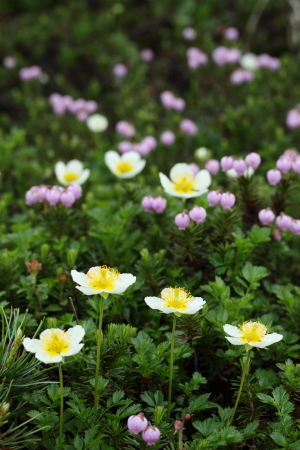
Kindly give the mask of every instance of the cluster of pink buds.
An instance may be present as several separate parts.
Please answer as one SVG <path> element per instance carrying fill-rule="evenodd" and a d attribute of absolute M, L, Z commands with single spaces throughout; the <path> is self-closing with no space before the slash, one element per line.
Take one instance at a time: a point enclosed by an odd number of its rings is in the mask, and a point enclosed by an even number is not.
<path fill-rule="evenodd" d="M 219 203 L 225 210 L 229 210 L 235 205 L 236 199 L 234 194 L 228 192 L 226 193 L 222 193 L 219 191 L 210 191 L 208 194 L 207 198 L 209 205 L 209 206 L 213 207 L 218 205 Z"/>
<path fill-rule="evenodd" d="M 39 202 L 48 202 L 50 206 L 54 206 L 59 203 L 62 203 L 64 206 L 69 207 L 73 205 L 76 199 L 80 198 L 82 194 L 82 189 L 80 185 L 76 183 L 70 185 L 65 189 L 60 186 L 48 186 L 42 185 L 38 186 L 34 186 L 27 191 L 25 197 L 25 201 L 27 205 L 32 205 Z"/>
<path fill-rule="evenodd" d="M 129 151 L 134 151 L 138 153 L 142 156 L 147 156 L 150 152 L 155 150 L 156 149 L 157 143 L 156 139 L 152 136 L 146 136 L 146 137 L 142 139 L 142 141 L 138 143 L 134 143 L 127 141 L 121 141 L 118 146 L 118 149 L 121 154 L 125 153 Z"/>
<path fill-rule="evenodd" d="M 190 136 L 193 136 L 197 134 L 198 130 L 198 129 L 195 123 L 191 120 L 186 118 L 187 119 L 182 119 L 180 123 L 180 130 L 184 133 Z"/>
<path fill-rule="evenodd" d="M 230 81 L 234 84 L 239 84 L 251 82 L 254 78 L 254 73 L 251 71 L 240 68 L 239 68 L 232 72 L 230 76 Z"/>
<path fill-rule="evenodd" d="M 288 112 L 286 120 L 286 124 L 288 128 L 293 129 L 299 127 L 300 127 L 300 105 L 298 104 L 297 106 Z"/>
<path fill-rule="evenodd" d="M 282 178 L 282 174 L 285 174 L 291 170 L 300 175 L 300 156 L 296 149 L 287 149 L 280 158 L 276 161 L 276 169 L 272 169 L 267 172 L 267 179 L 270 185 L 274 185 L 278 184 Z"/>
<path fill-rule="evenodd" d="M 201 207 L 197 206 L 196 206 L 191 209 L 189 213 L 185 212 L 176 215 L 175 218 L 175 223 L 179 230 L 184 230 L 189 226 L 190 222 L 190 220 L 192 220 L 198 224 L 199 224 L 203 223 L 206 218 L 207 214 L 205 209 Z"/>
<path fill-rule="evenodd" d="M 234 169 L 238 176 L 244 175 L 245 171 L 250 167 L 254 170 L 258 168 L 261 162 L 261 158 L 259 154 L 252 152 L 245 157 L 245 159 L 240 158 L 236 159 L 235 158 L 234 156 L 226 156 L 221 159 L 220 163 L 221 165 L 222 171 L 226 172 L 229 170 Z"/>
<path fill-rule="evenodd" d="M 276 224 L 279 229 L 283 231 L 287 231 L 287 230 L 296 235 L 300 235 L 300 220 L 293 219 L 293 218 L 287 215 L 282 212 L 276 219 Z"/>
<path fill-rule="evenodd" d="M 145 212 L 149 212 L 154 210 L 157 213 L 161 213 L 165 210 L 167 206 L 167 202 L 166 199 L 160 196 L 156 197 L 156 198 L 152 196 L 147 196 L 145 197 L 144 197 L 141 203 L 142 206 Z"/>
<path fill-rule="evenodd" d="M 135 135 L 136 131 L 134 125 L 124 120 L 117 122 L 115 129 L 116 129 L 117 133 L 127 138 L 131 138 Z"/>
<path fill-rule="evenodd" d="M 49 98 L 49 102 L 53 108 L 53 112 L 57 115 L 62 115 L 68 112 L 75 115 L 79 121 L 86 121 L 89 115 L 93 113 L 97 110 L 97 104 L 94 100 L 87 101 L 81 98 L 74 100 L 70 95 L 63 96 L 57 93 L 53 93 Z"/>
<path fill-rule="evenodd" d="M 212 57 L 214 61 L 217 65 L 222 66 L 226 64 L 233 64 L 237 63 L 240 59 L 242 54 L 240 50 L 236 48 L 228 48 L 224 46 L 218 46 L 212 53 Z"/>
<path fill-rule="evenodd" d="M 136 434 L 142 433 L 142 439 L 149 445 L 153 445 L 159 439 L 160 435 L 160 431 L 157 427 L 153 426 L 148 422 L 143 413 L 138 414 L 130 416 L 127 422 L 127 427 L 131 434 Z"/>
<path fill-rule="evenodd" d="M 160 98 L 162 105 L 167 109 L 172 109 L 176 111 L 182 111 L 185 107 L 185 102 L 182 98 L 178 97 L 177 97 L 170 91 L 165 91 L 161 93 Z"/>
<path fill-rule="evenodd" d="M 262 54 L 257 56 L 257 64 L 259 68 L 264 68 L 268 69 L 272 71 L 275 71 L 279 69 L 281 65 L 281 63 L 280 59 L 271 56 L 267 54 Z"/>
<path fill-rule="evenodd" d="M 187 63 L 189 68 L 193 70 L 199 67 L 207 64 L 208 60 L 208 56 L 197 48 L 196 47 L 192 47 L 188 49 L 186 53 L 187 57 Z"/>
<path fill-rule="evenodd" d="M 30 66 L 32 67 L 22 68 L 19 72 L 19 76 L 21 80 L 26 82 L 31 80 L 34 79 L 38 79 L 41 77 L 42 73 L 42 69 L 38 66 Z"/>

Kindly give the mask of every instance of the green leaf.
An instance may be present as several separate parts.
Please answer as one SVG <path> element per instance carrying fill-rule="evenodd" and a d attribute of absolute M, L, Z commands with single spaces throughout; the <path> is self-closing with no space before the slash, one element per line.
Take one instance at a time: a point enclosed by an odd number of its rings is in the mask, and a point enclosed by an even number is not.
<path fill-rule="evenodd" d="M 288 442 L 285 436 L 283 436 L 280 432 L 276 431 L 270 434 L 271 437 L 277 445 L 280 445 L 284 447 L 287 446 Z"/>
<path fill-rule="evenodd" d="M 248 424 L 243 431 L 244 437 L 248 439 L 250 437 L 252 437 L 252 435 L 257 428 L 259 424 L 259 422 L 257 421 L 255 421 Z"/>

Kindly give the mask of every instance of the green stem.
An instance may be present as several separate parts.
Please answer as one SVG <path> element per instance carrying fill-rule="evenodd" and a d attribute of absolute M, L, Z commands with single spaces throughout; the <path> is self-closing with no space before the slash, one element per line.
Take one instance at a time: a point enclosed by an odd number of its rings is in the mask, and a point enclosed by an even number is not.
<path fill-rule="evenodd" d="M 60 362 L 58 365 L 59 374 L 60 388 L 60 411 L 59 430 L 59 450 L 63 449 L 62 448 L 62 442 L 63 422 L 63 382 L 62 365 Z"/>
<path fill-rule="evenodd" d="M 248 350 L 247 354 L 247 358 L 245 364 L 243 364 L 243 370 L 242 374 L 241 381 L 237 397 L 234 408 L 228 420 L 227 426 L 229 426 L 232 422 L 234 418 L 235 414 L 240 398 L 242 391 L 243 386 L 246 374 L 248 373 L 249 366 L 250 360 L 250 356 L 251 350 Z"/>
<path fill-rule="evenodd" d="M 101 345 L 102 337 L 102 327 L 103 317 L 104 299 L 101 294 L 100 301 L 100 305 L 99 324 L 97 334 L 97 347 L 96 362 L 95 383 L 95 401 L 94 405 L 95 413 L 96 415 L 98 408 L 98 397 L 99 399 L 98 386 L 99 371 L 100 361 Z"/>
<path fill-rule="evenodd" d="M 173 368 L 174 356 L 174 344 L 175 340 L 176 320 L 176 315 L 174 314 L 173 324 L 171 342 L 170 357 L 170 361 L 169 365 L 170 369 L 169 380 L 169 384 L 168 403 L 168 412 L 167 416 L 168 422 L 170 419 L 171 402 L 172 390 Z"/>
<path fill-rule="evenodd" d="M 182 441 L 183 435 L 183 425 L 182 427 L 178 432 L 178 450 L 182 450 L 183 448 L 183 439 Z"/>

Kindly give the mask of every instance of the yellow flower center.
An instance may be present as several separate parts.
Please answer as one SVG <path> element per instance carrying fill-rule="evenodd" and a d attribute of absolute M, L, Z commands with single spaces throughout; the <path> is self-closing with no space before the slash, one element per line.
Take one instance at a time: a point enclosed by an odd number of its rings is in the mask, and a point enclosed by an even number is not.
<path fill-rule="evenodd" d="M 133 171 L 134 168 L 133 167 L 132 163 L 129 161 L 121 161 L 117 163 L 116 170 L 119 173 L 125 173 Z"/>
<path fill-rule="evenodd" d="M 263 324 L 259 322 L 244 322 L 240 327 L 239 325 L 239 330 L 242 334 L 241 338 L 240 336 L 240 341 L 245 343 L 249 342 L 255 344 L 259 342 L 262 342 L 264 337 L 267 333 L 267 327 Z"/>
<path fill-rule="evenodd" d="M 161 297 L 164 302 L 163 306 L 172 308 L 177 309 L 181 311 L 186 311 L 190 302 L 194 300 L 194 298 L 188 291 L 183 288 L 174 288 L 170 287 L 165 289 L 161 292 Z"/>
<path fill-rule="evenodd" d="M 190 174 L 185 174 L 181 175 L 177 175 L 174 177 L 174 181 L 173 188 L 177 193 L 184 194 L 190 194 L 194 192 L 196 182 L 194 176 Z"/>
<path fill-rule="evenodd" d="M 74 172 L 68 172 L 63 175 L 66 182 L 70 183 L 71 182 L 78 180 L 79 178 L 78 174 L 77 174 Z"/>
<path fill-rule="evenodd" d="M 55 357 L 68 352 L 71 344 L 70 337 L 67 332 L 62 330 L 50 329 L 48 333 L 40 337 L 40 341 L 42 342 L 43 346 L 42 350 L 47 352 L 50 357 Z"/>
<path fill-rule="evenodd" d="M 87 277 L 91 280 L 89 286 L 96 290 L 106 290 L 110 291 L 114 289 L 118 280 L 120 273 L 114 269 L 112 269 L 106 266 L 100 266 L 91 270 L 87 273 Z"/>

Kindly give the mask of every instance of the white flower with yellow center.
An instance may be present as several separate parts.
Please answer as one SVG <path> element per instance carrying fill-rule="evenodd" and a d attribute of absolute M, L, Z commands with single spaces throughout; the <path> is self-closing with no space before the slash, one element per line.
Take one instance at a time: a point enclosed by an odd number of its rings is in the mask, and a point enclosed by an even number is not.
<path fill-rule="evenodd" d="M 231 344 L 236 345 L 246 345 L 253 347 L 264 348 L 276 342 L 280 341 L 283 337 L 282 335 L 275 333 L 267 334 L 267 327 L 263 324 L 257 321 L 258 322 L 245 322 L 238 327 L 226 324 L 224 327 L 224 331 L 231 337 L 226 336 L 226 338 Z"/>
<path fill-rule="evenodd" d="M 146 160 L 141 158 L 140 154 L 134 151 L 130 151 L 120 155 L 116 151 L 110 150 L 105 155 L 105 163 L 114 175 L 120 178 L 131 178 L 141 172 L 145 166 Z"/>
<path fill-rule="evenodd" d="M 202 308 L 206 302 L 200 297 L 194 297 L 184 288 L 174 288 L 171 287 L 163 289 L 161 293 L 161 298 L 157 297 L 146 297 L 145 301 L 150 308 L 158 310 L 167 314 L 171 313 L 175 313 L 176 315 L 187 314 L 194 314 Z"/>
<path fill-rule="evenodd" d="M 55 169 L 55 173 L 57 178 L 60 183 L 64 185 L 68 185 L 74 183 L 82 184 L 86 181 L 90 174 L 90 169 L 83 169 L 83 165 L 81 161 L 75 159 L 70 161 L 66 164 L 60 161 L 56 163 Z"/>
<path fill-rule="evenodd" d="M 208 188 L 211 183 L 211 178 L 210 173 L 206 170 L 200 170 L 195 176 L 189 165 L 185 163 L 178 163 L 171 169 L 170 174 L 170 179 L 165 175 L 163 173 L 159 173 L 160 181 L 166 193 L 176 197 L 188 198 L 197 197 L 207 192 Z"/>
<path fill-rule="evenodd" d="M 106 117 L 102 115 L 98 114 L 93 114 L 89 116 L 86 121 L 87 126 L 91 131 L 96 132 L 101 132 L 106 130 L 108 126 L 108 121 Z"/>
<path fill-rule="evenodd" d="M 80 351 L 84 344 L 80 343 L 85 333 L 84 327 L 77 325 L 67 331 L 59 329 L 48 329 L 42 332 L 39 339 L 24 338 L 23 344 L 26 350 L 32 353 L 35 353 L 35 357 L 39 360 L 47 364 L 52 363 L 58 363 L 62 361 L 64 357 L 75 355 Z"/>
<path fill-rule="evenodd" d="M 86 295 L 92 295 L 104 293 L 113 294 L 121 294 L 131 285 L 136 281 L 136 277 L 131 274 L 125 273 L 121 274 L 116 270 L 106 266 L 96 266 L 98 267 L 93 267 L 85 274 L 72 269 L 71 274 L 74 281 L 80 285 L 75 287 Z"/>

